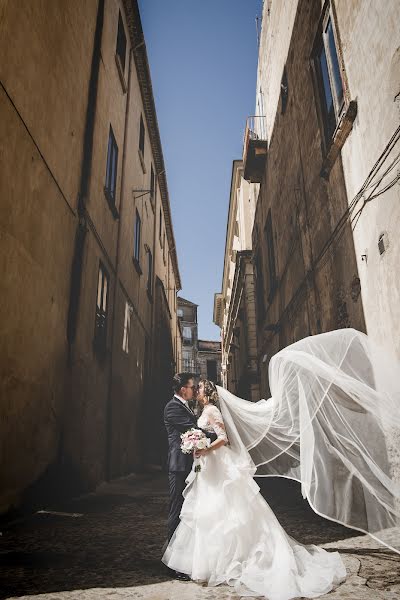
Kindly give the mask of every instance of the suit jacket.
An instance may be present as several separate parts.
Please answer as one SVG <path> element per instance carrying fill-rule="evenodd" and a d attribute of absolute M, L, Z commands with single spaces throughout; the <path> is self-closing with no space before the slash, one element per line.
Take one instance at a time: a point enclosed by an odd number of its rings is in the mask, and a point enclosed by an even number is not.
<path fill-rule="evenodd" d="M 180 435 L 193 427 L 197 428 L 197 419 L 193 412 L 175 396 L 166 405 L 164 411 L 164 421 L 167 432 L 169 448 L 168 457 L 168 470 L 171 472 L 190 472 L 193 461 L 193 454 L 184 454 L 181 449 L 181 439 Z M 217 438 L 216 434 L 204 431 L 204 432 L 213 442 Z"/>

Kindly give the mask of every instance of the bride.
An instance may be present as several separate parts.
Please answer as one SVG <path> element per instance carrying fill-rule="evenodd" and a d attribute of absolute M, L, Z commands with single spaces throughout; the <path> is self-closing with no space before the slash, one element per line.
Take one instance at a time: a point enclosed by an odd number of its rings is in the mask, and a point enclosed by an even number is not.
<path fill-rule="evenodd" d="M 400 488 L 392 478 L 394 466 L 390 461 L 386 441 L 394 431 L 400 431 L 400 374 L 398 364 L 389 362 L 364 334 L 347 328 L 306 338 L 280 351 L 270 360 L 269 375 L 272 398 L 254 403 L 245 401 L 207 380 L 200 381 L 197 399 L 203 408 L 198 424 L 203 430 L 216 432 L 218 438 L 207 449 L 196 452 L 193 468 L 187 479 L 179 525 L 169 543 L 162 559 L 169 568 L 188 574 L 195 581 L 207 582 L 209 586 L 228 584 L 241 596 L 263 596 L 269 600 L 287 600 L 299 597 L 313 598 L 328 592 L 346 578 L 346 570 L 339 555 L 314 546 L 304 546 L 287 535 L 259 491 L 253 476 L 284 476 L 301 482 L 302 492 L 317 513 L 329 519 L 369 534 L 396 551 L 400 552 L 400 540 L 398 535 Z"/>

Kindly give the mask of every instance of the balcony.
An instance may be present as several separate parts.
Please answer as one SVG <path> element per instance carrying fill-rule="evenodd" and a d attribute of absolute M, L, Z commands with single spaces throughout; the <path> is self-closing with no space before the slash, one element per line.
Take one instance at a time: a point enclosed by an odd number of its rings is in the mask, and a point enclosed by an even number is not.
<path fill-rule="evenodd" d="M 268 143 L 266 137 L 266 120 L 264 116 L 250 116 L 247 119 L 244 137 L 243 153 L 244 175 L 244 179 L 252 183 L 261 183 L 266 163 Z"/>
<path fill-rule="evenodd" d="M 200 374 L 200 370 L 197 361 L 196 361 L 192 359 L 187 359 L 183 358 L 182 361 L 182 368 L 184 372 L 187 372 L 192 373 L 197 376 Z"/>

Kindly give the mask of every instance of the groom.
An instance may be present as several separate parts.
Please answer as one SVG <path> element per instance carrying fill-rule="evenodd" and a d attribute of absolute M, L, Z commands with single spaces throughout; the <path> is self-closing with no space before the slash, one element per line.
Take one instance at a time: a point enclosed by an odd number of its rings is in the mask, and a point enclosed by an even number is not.
<path fill-rule="evenodd" d="M 180 435 L 193 427 L 197 427 L 197 418 L 187 403 L 194 398 L 196 386 L 194 385 L 193 374 L 185 372 L 176 374 L 173 379 L 174 396 L 166 405 L 164 411 L 164 421 L 167 432 L 169 448 L 168 457 L 168 465 L 170 500 L 168 520 L 168 540 L 170 540 L 180 522 L 179 518 L 183 503 L 183 491 L 185 487 L 185 481 L 191 470 L 193 462 L 193 454 L 184 454 L 180 448 L 181 440 Z M 176 577 L 182 580 L 189 580 L 188 576 L 177 572 Z M 211 441 L 215 441 L 217 435 L 204 431 Z"/>

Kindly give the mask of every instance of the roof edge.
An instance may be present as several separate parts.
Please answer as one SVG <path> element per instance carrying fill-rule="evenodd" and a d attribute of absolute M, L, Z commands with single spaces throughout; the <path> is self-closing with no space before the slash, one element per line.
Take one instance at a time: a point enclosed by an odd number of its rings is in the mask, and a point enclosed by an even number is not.
<path fill-rule="evenodd" d="M 153 91 L 149 64 L 139 8 L 137 0 L 122 0 L 128 25 L 134 59 L 143 104 L 143 108 L 147 124 L 156 172 L 160 189 L 169 246 L 176 283 L 177 292 L 182 289 L 182 285 L 179 270 L 175 238 L 174 234 L 164 160 Z"/>

